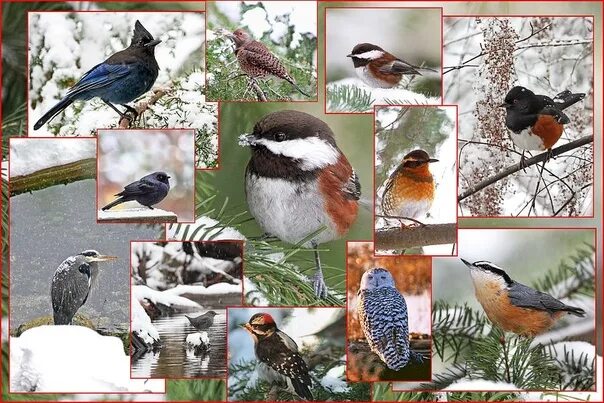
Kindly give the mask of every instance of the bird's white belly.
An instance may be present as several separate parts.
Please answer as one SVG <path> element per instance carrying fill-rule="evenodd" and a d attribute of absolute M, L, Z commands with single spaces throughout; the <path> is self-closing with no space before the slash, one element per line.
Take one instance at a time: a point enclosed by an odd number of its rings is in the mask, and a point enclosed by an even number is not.
<path fill-rule="evenodd" d="M 261 177 L 254 175 L 248 175 L 246 179 L 246 191 L 248 204 L 250 212 L 264 231 L 269 234 L 277 237 L 283 241 L 294 244 L 325 226 L 324 230 L 315 237 L 316 243 L 323 243 L 337 238 L 337 232 L 331 219 L 325 214 L 323 205 L 324 201 L 322 196 L 315 191 L 317 187 L 315 180 L 309 184 L 301 184 L 293 185 L 288 181 L 281 179 Z M 310 247 L 309 242 L 303 246 Z"/>
<path fill-rule="evenodd" d="M 396 210 L 393 215 L 407 217 L 411 218 L 418 219 L 424 218 L 430 209 L 432 204 L 430 200 L 407 200 L 399 206 Z"/>
<path fill-rule="evenodd" d="M 358 77 L 366 84 L 371 87 L 376 88 L 391 88 L 394 86 L 390 84 L 377 79 L 373 77 L 369 71 L 367 66 L 363 66 L 355 68 L 355 71 Z"/>
<path fill-rule="evenodd" d="M 510 135 L 513 142 L 516 146 L 522 149 L 527 150 L 535 150 L 544 151 L 545 149 L 542 139 L 538 136 L 532 133 L 530 127 L 517 133 L 510 131 Z"/>

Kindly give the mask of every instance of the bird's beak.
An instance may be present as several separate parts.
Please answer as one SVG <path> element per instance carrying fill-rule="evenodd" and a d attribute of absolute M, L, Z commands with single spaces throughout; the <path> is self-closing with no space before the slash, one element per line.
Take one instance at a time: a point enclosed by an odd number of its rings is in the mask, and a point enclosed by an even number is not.
<path fill-rule="evenodd" d="M 256 145 L 257 140 L 255 136 L 252 134 L 244 134 L 246 133 L 239 135 L 239 139 L 238 143 L 239 145 L 244 147 L 248 146 L 252 146 Z"/>
<path fill-rule="evenodd" d="M 437 162 L 440 160 L 432 158 L 427 161 L 430 163 Z"/>
<path fill-rule="evenodd" d="M 118 258 L 117 256 L 101 255 L 95 257 L 91 260 L 100 262 L 102 261 L 106 261 L 117 260 Z"/>
<path fill-rule="evenodd" d="M 157 39 L 156 39 L 144 45 L 147 47 L 153 47 L 157 45 L 162 42 L 161 40 Z"/>
<path fill-rule="evenodd" d="M 353 57 L 353 55 L 352 54 L 348 54 L 348 55 L 345 56 L 347 57 Z"/>
<path fill-rule="evenodd" d="M 250 332 L 251 332 L 251 326 L 247 323 L 242 323 L 244 324 L 240 324 L 239 327 L 240 327 Z"/>
<path fill-rule="evenodd" d="M 504 107 L 506 108 L 512 105 L 510 104 L 505 102 L 497 106 L 500 107 Z"/>
<path fill-rule="evenodd" d="M 468 267 L 471 268 L 476 267 L 473 264 L 468 261 L 464 260 L 466 259 L 460 258 L 463 263 Z"/>

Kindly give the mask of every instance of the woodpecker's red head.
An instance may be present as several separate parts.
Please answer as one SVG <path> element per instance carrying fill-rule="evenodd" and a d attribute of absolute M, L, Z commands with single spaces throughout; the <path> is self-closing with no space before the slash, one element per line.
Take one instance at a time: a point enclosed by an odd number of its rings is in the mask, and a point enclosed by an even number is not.
<path fill-rule="evenodd" d="M 275 322 L 271 315 L 267 313 L 257 313 L 252 316 L 249 321 L 241 326 L 251 334 L 255 341 L 265 338 L 271 335 L 278 330 Z"/>

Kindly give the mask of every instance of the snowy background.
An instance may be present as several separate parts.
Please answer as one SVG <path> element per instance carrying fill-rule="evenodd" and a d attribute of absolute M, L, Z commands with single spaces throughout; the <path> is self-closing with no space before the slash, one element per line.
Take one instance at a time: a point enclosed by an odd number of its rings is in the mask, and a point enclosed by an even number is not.
<path fill-rule="evenodd" d="M 156 171 L 165 171 L 170 177 L 170 190 L 167 196 L 155 207 L 176 213 L 178 217 L 178 222 L 194 222 L 194 178 L 195 174 L 194 157 L 194 130 L 134 131 L 130 131 L 126 134 L 122 131 L 100 130 L 98 136 L 99 161 L 98 168 L 98 192 L 99 208 L 114 200 L 117 193 L 122 191 L 126 185 Z M 129 208 L 141 208 L 140 204 L 133 201 L 114 207 L 110 211 Z"/>
<path fill-rule="evenodd" d="M 389 103 L 416 104 L 440 104 L 441 80 L 440 74 L 426 71 L 409 83 L 409 78 L 403 79 L 399 87 L 390 89 L 373 89 L 362 82 L 357 76 L 350 58 L 346 57 L 358 43 L 371 43 L 381 47 L 388 52 L 401 59 L 414 65 L 428 67 L 439 71 L 441 63 L 441 18 L 439 9 L 369 8 L 358 9 L 350 8 L 326 8 L 326 78 L 328 101 L 327 109 L 331 112 L 372 112 L 372 110 L 357 110 L 353 107 L 363 95 L 372 97 L 366 106 Z M 357 88 L 361 93 L 350 93 L 356 100 L 348 102 L 339 102 L 343 96 L 340 92 L 342 87 Z"/>
<path fill-rule="evenodd" d="M 252 94 L 248 91 L 245 98 L 244 93 L 232 92 L 234 87 L 239 88 L 239 84 L 246 83 L 243 78 L 231 79 L 241 72 L 234 57 L 232 41 L 223 36 L 221 30 L 233 31 L 238 28 L 243 28 L 255 39 L 265 44 L 274 55 L 278 56 L 288 71 L 305 92 L 311 95 L 316 94 L 317 69 L 316 51 L 317 35 L 317 7 L 314 1 L 221 1 L 219 2 L 208 2 L 207 8 L 208 28 L 207 32 L 208 48 L 207 72 L 208 99 L 216 100 L 249 99 Z M 292 99 L 305 101 L 310 100 L 296 91 L 290 84 L 281 80 L 271 79 L 271 86 L 279 93 Z M 267 93 L 269 100 L 276 94 Z"/>
<path fill-rule="evenodd" d="M 155 49 L 155 56 L 160 68 L 159 75 L 152 90 L 140 99 L 148 98 L 155 89 L 172 87 L 173 91 L 165 95 L 142 116 L 141 124 L 145 127 L 172 128 L 182 127 L 195 128 L 198 132 L 197 144 L 201 157 L 198 162 L 199 168 L 213 168 L 217 162 L 217 149 L 216 104 L 205 103 L 203 60 L 204 56 L 205 22 L 203 13 L 187 12 L 136 13 L 90 12 L 43 12 L 29 14 L 29 113 L 28 126 L 30 135 L 37 136 L 59 135 L 64 136 L 87 136 L 95 133 L 97 128 L 117 127 L 119 118 L 116 113 L 98 98 L 85 102 L 77 101 L 39 130 L 33 132 L 33 125 L 47 110 L 51 108 L 84 73 L 116 52 L 127 47 L 130 43 L 135 21 L 139 20 L 154 37 L 163 41 Z"/>
<path fill-rule="evenodd" d="M 453 106 L 429 107 L 412 107 L 402 118 L 397 119 L 403 107 L 377 107 L 376 110 L 375 199 L 375 214 L 381 214 L 381 199 L 386 181 L 402 161 L 406 154 L 416 149 L 423 149 L 432 157 L 440 161 L 428 165 L 435 181 L 435 197 L 428 216 L 418 218 L 422 223 L 429 224 L 453 223 L 457 221 L 456 160 L 457 108 Z M 423 255 L 451 255 L 451 245 L 430 245 L 423 247 Z M 387 220 L 376 218 L 376 229 L 399 224 L 397 220 Z"/>
<path fill-rule="evenodd" d="M 459 187 L 460 192 L 511 165 L 519 162 L 519 154 L 501 148 L 514 149 L 505 126 L 505 110 L 496 106 L 502 103 L 508 90 L 516 85 L 521 85 L 539 94 L 553 96 L 566 89 L 587 94 L 585 99 L 565 110 L 570 119 L 557 146 L 593 133 L 593 19 L 589 17 L 482 18 L 466 17 L 446 17 L 444 21 L 444 73 L 445 103 L 458 104 L 460 120 L 460 164 Z M 548 191 L 541 190 L 536 198 L 536 207 L 531 211 L 530 206 L 537 184 L 540 164 L 516 173 L 463 201 L 459 207 L 459 215 L 464 216 L 579 216 L 592 215 L 593 148 L 591 144 L 561 155 L 547 163 L 544 178 L 548 184 Z M 482 48 L 491 53 L 473 60 L 461 69 L 448 71 L 451 67 L 458 66 L 481 53 Z M 462 148 L 466 140 L 485 142 L 493 145 L 469 144 Z"/>

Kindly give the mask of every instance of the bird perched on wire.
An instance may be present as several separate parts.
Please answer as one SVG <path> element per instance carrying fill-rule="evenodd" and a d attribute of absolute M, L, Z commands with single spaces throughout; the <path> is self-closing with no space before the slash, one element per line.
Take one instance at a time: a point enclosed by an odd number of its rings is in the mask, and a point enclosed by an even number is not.
<path fill-rule="evenodd" d="M 252 134 L 240 135 L 239 145 L 251 147 L 252 155 L 245 172 L 245 183 L 246 197 L 250 212 L 264 232 L 290 244 L 296 244 L 315 233 L 314 237 L 301 246 L 315 249 L 316 273 L 313 277 L 314 291 L 319 298 L 326 298 L 327 292 L 317 248 L 319 244 L 343 237 L 349 230 L 357 215 L 360 195 L 360 183 L 354 170 L 337 145 L 332 131 L 323 121 L 311 115 L 297 111 L 286 110 L 268 114 L 255 124 Z"/>
<path fill-rule="evenodd" d="M 536 95 L 530 90 L 521 86 L 515 86 L 507 94 L 504 101 L 500 106 L 506 108 L 506 125 L 513 143 L 522 150 L 520 166 L 525 167 L 524 150 L 549 151 L 559 139 L 563 132 L 564 125 L 570 123 L 570 118 L 561 111 L 585 98 L 585 93 L 572 93 L 567 90 L 560 93 L 553 98 L 543 95 Z"/>
<path fill-rule="evenodd" d="M 196 329 L 200 331 L 207 330 L 213 325 L 215 316 L 219 314 L 211 310 L 207 312 L 196 317 L 192 317 L 185 315 L 185 316 L 189 321 L 191 325 Z"/>
<path fill-rule="evenodd" d="M 408 312 L 404 297 L 397 289 L 393 278 L 390 272 L 383 268 L 373 268 L 363 273 L 358 294 L 357 312 L 362 329 L 370 348 L 390 369 L 398 371 L 406 366 L 411 361 L 422 363 L 423 359 L 422 355 L 410 350 L 409 343 Z"/>
<path fill-rule="evenodd" d="M 310 97 L 310 95 L 303 91 L 287 71 L 279 59 L 262 43 L 253 39 L 248 32 L 242 29 L 238 29 L 226 35 L 233 40 L 235 45 L 235 53 L 240 67 L 243 72 L 252 79 L 261 79 L 270 76 L 274 76 L 284 80 L 291 84 L 294 88 L 306 97 Z"/>
<path fill-rule="evenodd" d="M 436 70 L 413 65 L 393 55 L 376 45 L 368 43 L 360 43 L 355 46 L 347 57 L 351 58 L 357 75 L 364 83 L 373 88 L 392 88 L 399 84 L 404 75 L 421 75 L 420 70 L 426 70 L 436 72 Z"/>
<path fill-rule="evenodd" d="M 143 26 L 140 22 L 136 21 L 132 40 L 129 47 L 114 54 L 103 62 L 95 66 L 83 75 L 79 81 L 72 87 L 68 91 L 64 98 L 41 117 L 34 125 L 34 130 L 37 130 L 76 100 L 86 101 L 98 96 L 105 103 L 117 112 L 122 118 L 135 119 L 138 114 L 136 110 L 127 104 L 150 90 L 157 78 L 159 69 L 154 53 L 155 48 L 161 41 L 154 38 Z M 114 104 L 122 105 L 126 110 L 134 115 L 132 118 L 119 110 Z"/>
<path fill-rule="evenodd" d="M 415 220 L 424 217 L 430 209 L 435 195 L 435 186 L 432 174 L 429 169 L 429 163 L 438 162 L 438 159 L 431 158 L 426 151 L 417 149 L 405 155 L 402 162 L 390 176 L 386 182 L 382 196 L 381 208 L 384 215 L 388 216 L 405 217 Z"/>
<path fill-rule="evenodd" d="M 169 176 L 164 172 L 155 172 L 140 179 L 125 186 L 123 191 L 115 195 L 120 197 L 102 208 L 103 211 L 110 209 L 115 206 L 128 201 L 136 201 L 149 209 L 153 209 L 152 205 L 159 203 L 166 197 L 170 189 Z"/>
<path fill-rule="evenodd" d="M 92 287 L 95 282 L 99 272 L 98 263 L 118 259 L 114 256 L 102 255 L 95 250 L 86 250 L 76 255 L 71 256 L 64 260 L 59 266 L 54 273 L 51 284 L 51 296 L 53 311 L 54 325 L 66 325 L 71 324 L 73 317 L 81 306 L 86 302 Z"/>
<path fill-rule="evenodd" d="M 515 333 L 522 336 L 533 337 L 546 331 L 559 319 L 566 314 L 570 314 L 581 317 L 585 317 L 585 311 L 580 308 L 567 305 L 548 294 L 536 290 L 513 280 L 503 269 L 488 261 L 477 261 L 473 263 L 461 259 L 470 270 L 470 274 L 475 288 L 475 294 L 490 321 L 502 330 Z"/>
<path fill-rule="evenodd" d="M 298 346 L 290 337 L 279 329 L 271 315 L 267 313 L 257 313 L 252 316 L 249 321 L 241 326 L 250 333 L 254 341 L 254 350 L 258 362 L 256 370 L 260 378 L 271 384 L 286 385 L 289 391 L 306 400 L 314 400 L 311 391 L 312 383 L 307 365 L 298 351 Z"/>

